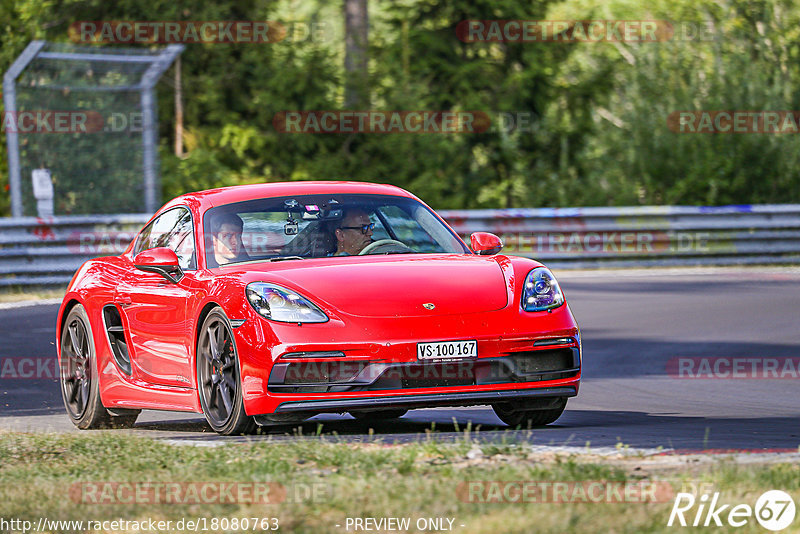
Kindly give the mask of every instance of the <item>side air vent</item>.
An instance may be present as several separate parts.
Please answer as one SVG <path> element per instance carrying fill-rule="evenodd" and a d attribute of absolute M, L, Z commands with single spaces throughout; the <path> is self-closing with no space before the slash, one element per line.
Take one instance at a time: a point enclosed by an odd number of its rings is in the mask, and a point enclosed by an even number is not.
<path fill-rule="evenodd" d="M 131 375 L 131 364 L 123 326 L 118 308 L 114 304 L 104 306 L 103 311 L 104 323 L 113 355 L 118 367 L 127 375 Z"/>

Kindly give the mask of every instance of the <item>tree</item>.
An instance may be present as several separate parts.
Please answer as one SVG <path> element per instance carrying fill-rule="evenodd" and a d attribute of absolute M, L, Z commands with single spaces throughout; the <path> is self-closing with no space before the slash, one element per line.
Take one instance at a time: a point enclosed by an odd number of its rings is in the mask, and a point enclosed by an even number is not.
<path fill-rule="evenodd" d="M 345 77 L 345 107 L 356 107 L 368 104 L 369 99 L 368 82 L 368 4 L 367 0 L 344 0 L 345 40 L 345 59 L 344 63 Z"/>

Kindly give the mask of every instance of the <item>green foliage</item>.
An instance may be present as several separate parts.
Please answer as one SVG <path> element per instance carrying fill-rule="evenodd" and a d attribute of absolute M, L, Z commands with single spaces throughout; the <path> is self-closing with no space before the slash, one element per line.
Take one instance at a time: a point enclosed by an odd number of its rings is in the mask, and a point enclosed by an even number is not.
<path fill-rule="evenodd" d="M 482 134 L 280 134 L 271 123 L 279 111 L 342 110 L 344 81 L 341 3 L 254 0 L 209 2 L 66 0 L 0 0 L 0 69 L 5 70 L 32 38 L 68 42 L 68 25 L 79 20 L 273 20 L 320 24 L 322 35 L 270 44 L 189 44 L 182 56 L 186 157 L 172 156 L 174 117 L 172 71 L 158 85 L 161 180 L 164 200 L 190 190 L 260 181 L 349 179 L 392 183 L 411 190 L 437 208 L 483 208 L 541 206 L 798 202 L 800 159 L 791 134 L 680 134 L 669 129 L 666 118 L 673 112 L 695 110 L 798 110 L 800 8 L 790 0 L 656 1 L 645 6 L 635 1 L 412 0 L 370 3 L 370 109 L 482 111 L 492 118 L 492 127 Z M 679 32 L 671 41 L 652 43 L 464 43 L 455 36 L 458 22 L 469 19 L 516 19 L 536 20 L 670 20 Z M 86 169 L 79 182 L 60 185 L 69 192 L 56 209 L 64 214 L 87 204 L 125 205 L 127 191 L 120 186 L 116 202 L 100 184 L 137 181 L 138 164 L 113 177 L 103 176 L 103 162 L 115 156 L 113 146 L 95 154 L 81 140 L 64 138 L 73 168 Z M 530 120 L 532 127 L 502 127 L 502 115 Z M 0 188 L 7 182 L 6 150 L 0 150 Z M 0 214 L 8 214 L 9 193 L 0 189 Z M 685 28 L 694 30 L 695 39 L 683 39 Z"/>
<path fill-rule="evenodd" d="M 703 134 L 679 133 L 667 127 L 667 116 L 676 111 L 710 110 L 774 111 L 799 109 L 800 99 L 795 89 L 800 73 L 794 60 L 800 52 L 799 12 L 795 5 L 780 1 L 749 2 L 731 1 L 722 10 L 718 2 L 695 3 L 692 9 L 672 3 L 614 12 L 616 18 L 675 19 L 676 39 L 665 43 L 620 44 L 615 58 L 607 56 L 607 50 L 585 48 L 569 59 L 567 71 L 582 83 L 590 84 L 599 74 L 613 80 L 613 89 L 594 95 L 592 122 L 584 125 L 587 142 L 572 161 L 570 170 L 584 178 L 585 186 L 579 204 L 685 204 L 718 205 L 737 203 L 797 203 L 800 180 L 800 161 L 795 147 L 795 134 Z M 679 39 L 680 35 L 693 35 L 695 39 Z"/>

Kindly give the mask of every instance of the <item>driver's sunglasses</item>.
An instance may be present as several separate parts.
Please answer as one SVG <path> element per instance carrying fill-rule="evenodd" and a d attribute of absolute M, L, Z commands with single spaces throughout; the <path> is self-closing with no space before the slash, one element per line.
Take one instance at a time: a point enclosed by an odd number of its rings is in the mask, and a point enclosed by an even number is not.
<path fill-rule="evenodd" d="M 367 234 L 367 232 L 374 229 L 375 225 L 375 223 L 370 223 L 365 225 L 357 226 L 350 226 L 346 227 L 342 226 L 338 228 L 343 229 L 348 229 L 361 230 L 362 234 Z"/>

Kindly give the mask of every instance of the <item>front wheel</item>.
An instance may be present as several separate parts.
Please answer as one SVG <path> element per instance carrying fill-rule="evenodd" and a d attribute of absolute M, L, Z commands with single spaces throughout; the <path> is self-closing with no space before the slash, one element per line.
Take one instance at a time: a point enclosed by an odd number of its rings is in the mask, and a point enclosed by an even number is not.
<path fill-rule="evenodd" d="M 493 409 L 500 420 L 511 427 L 516 427 L 520 426 L 524 428 L 536 426 L 541 426 L 550 424 L 556 421 L 564 412 L 567 402 L 567 398 L 559 398 L 550 401 L 550 405 L 543 409 L 526 406 L 519 407 L 506 403 L 498 403 L 492 405 Z"/>
<path fill-rule="evenodd" d="M 88 315 L 83 305 L 77 304 L 70 311 L 64 323 L 64 327 L 61 333 L 59 358 L 60 366 L 59 380 L 62 397 L 68 416 L 74 425 L 79 429 L 118 428 L 128 428 L 133 426 L 139 414 L 139 410 L 118 410 L 110 413 L 101 402 L 99 390 L 99 379 L 94 340 Z"/>
<path fill-rule="evenodd" d="M 237 353 L 230 324 L 221 307 L 216 307 L 208 314 L 201 327 L 196 358 L 198 391 L 203 412 L 213 430 L 222 435 L 237 435 L 251 432 L 255 426 L 253 418 L 246 415 L 244 408 Z"/>

